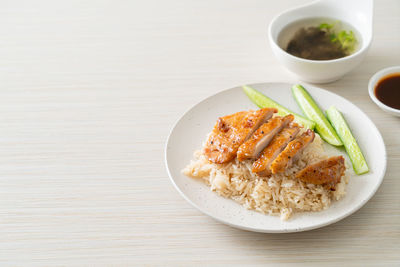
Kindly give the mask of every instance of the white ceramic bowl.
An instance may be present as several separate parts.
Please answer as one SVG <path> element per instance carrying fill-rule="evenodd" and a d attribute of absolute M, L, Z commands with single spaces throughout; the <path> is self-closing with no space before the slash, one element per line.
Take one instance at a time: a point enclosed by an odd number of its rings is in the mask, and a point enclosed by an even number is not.
<path fill-rule="evenodd" d="M 400 66 L 395 66 L 393 67 L 389 67 L 382 70 L 381 70 L 373 75 L 369 81 L 368 88 L 369 93 L 370 97 L 382 110 L 391 114 L 395 116 L 399 116 L 400 118 L 400 110 L 388 106 L 381 102 L 375 95 L 374 91 L 377 84 L 382 78 L 388 75 L 396 73 L 400 73 Z"/>
<path fill-rule="evenodd" d="M 317 2 L 289 10 L 282 13 L 273 19 L 269 26 L 268 35 L 271 47 L 273 52 L 277 58 L 286 68 L 297 76 L 301 80 L 313 83 L 325 83 L 332 82 L 339 79 L 344 75 L 354 69 L 363 59 L 371 43 L 372 37 L 372 22 L 373 0 L 323 0 Z M 361 40 L 359 49 L 353 54 L 346 57 L 332 60 L 309 60 L 300 58 L 287 53 L 282 47 L 286 47 L 287 43 L 285 44 L 280 41 L 281 37 L 280 34 L 288 25 L 296 21 L 310 18 L 331 18 L 335 20 L 339 20 L 349 24 L 358 32 Z"/>

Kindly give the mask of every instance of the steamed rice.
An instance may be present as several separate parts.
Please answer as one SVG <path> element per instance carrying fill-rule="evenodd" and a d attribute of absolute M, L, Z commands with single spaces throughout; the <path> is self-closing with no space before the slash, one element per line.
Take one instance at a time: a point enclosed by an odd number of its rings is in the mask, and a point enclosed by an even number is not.
<path fill-rule="evenodd" d="M 294 212 L 315 211 L 320 211 L 329 207 L 332 201 L 341 199 L 345 194 L 345 189 L 347 181 L 347 176 L 342 177 L 341 182 L 337 184 L 335 192 L 330 190 L 321 185 L 307 184 L 295 178 L 294 174 L 308 165 L 328 157 L 324 153 L 321 138 L 316 134 L 314 141 L 306 148 L 298 161 L 290 168 L 281 174 L 275 174 L 268 178 L 260 177 L 251 172 L 253 161 L 249 160 L 248 161 L 240 162 L 236 159 L 231 162 L 223 164 L 216 164 L 209 162 L 200 150 L 194 152 L 194 159 L 190 163 L 183 171 L 185 175 L 196 178 L 201 178 L 210 188 L 213 191 L 224 197 L 233 199 L 248 209 L 255 210 L 262 213 L 276 216 L 280 216 L 282 220 L 287 220 Z"/>

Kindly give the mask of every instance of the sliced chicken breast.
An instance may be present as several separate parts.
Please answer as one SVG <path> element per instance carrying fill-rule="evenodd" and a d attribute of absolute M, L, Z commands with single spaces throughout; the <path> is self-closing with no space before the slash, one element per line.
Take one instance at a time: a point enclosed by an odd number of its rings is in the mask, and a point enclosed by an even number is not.
<path fill-rule="evenodd" d="M 240 146 L 237 153 L 238 160 L 242 161 L 246 159 L 256 159 L 262 151 L 270 142 L 276 134 L 282 130 L 286 125 L 293 121 L 294 116 L 290 114 L 284 117 L 275 117 L 269 120 L 258 128 L 249 139 Z"/>
<path fill-rule="evenodd" d="M 341 178 L 345 172 L 345 162 L 343 156 L 335 156 L 308 166 L 303 169 L 296 174 L 297 178 L 307 183 L 310 183 L 318 185 L 326 184 L 333 188 L 334 188 L 336 184 L 340 182 Z"/>
<path fill-rule="evenodd" d="M 285 149 L 281 152 L 271 164 L 270 169 L 273 174 L 285 172 L 283 171 L 288 168 L 295 162 L 296 162 L 298 158 L 304 149 L 314 140 L 315 134 L 312 130 L 309 129 L 301 135 L 297 137 L 287 145 Z"/>
<path fill-rule="evenodd" d="M 262 152 L 260 157 L 253 163 L 252 172 L 256 173 L 260 176 L 271 176 L 270 165 L 277 156 L 282 152 L 289 142 L 293 140 L 298 133 L 300 129 L 298 125 L 293 123 L 286 127 L 274 137 L 266 148 Z"/>
<path fill-rule="evenodd" d="M 216 163 L 225 163 L 231 161 L 236 155 L 239 146 L 249 138 L 258 127 L 272 117 L 273 113 L 278 111 L 274 108 L 264 108 L 256 111 L 245 111 L 222 117 L 218 119 L 204 146 L 203 152 L 210 161 Z"/>

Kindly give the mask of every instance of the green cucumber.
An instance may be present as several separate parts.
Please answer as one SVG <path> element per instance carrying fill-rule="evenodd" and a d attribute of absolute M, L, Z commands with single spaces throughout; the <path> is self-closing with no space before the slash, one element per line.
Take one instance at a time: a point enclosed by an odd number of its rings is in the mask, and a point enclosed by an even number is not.
<path fill-rule="evenodd" d="M 312 121 L 307 119 L 298 114 L 297 114 L 290 110 L 284 107 L 255 89 L 251 87 L 245 85 L 241 87 L 243 88 L 243 90 L 253 103 L 255 103 L 258 107 L 263 108 L 276 108 L 278 111 L 278 115 L 282 116 L 290 114 L 293 114 L 295 118 L 294 120 L 298 123 L 309 129 L 314 129 L 315 125 L 316 124 Z"/>
<path fill-rule="evenodd" d="M 343 145 L 343 144 L 339 137 L 325 116 L 316 103 L 305 89 L 305 88 L 300 85 L 293 85 L 292 90 L 293 94 L 297 102 L 303 111 L 303 112 L 308 118 L 316 123 L 315 129 L 324 140 L 330 144 L 335 146 L 339 146 Z"/>
<path fill-rule="evenodd" d="M 349 156 L 353 166 L 355 173 L 360 175 L 368 172 L 369 168 L 366 162 L 361 150 L 352 134 L 350 129 L 344 118 L 340 112 L 332 105 L 326 112 L 328 118 L 331 123 L 332 124 L 343 143 L 347 153 Z"/>

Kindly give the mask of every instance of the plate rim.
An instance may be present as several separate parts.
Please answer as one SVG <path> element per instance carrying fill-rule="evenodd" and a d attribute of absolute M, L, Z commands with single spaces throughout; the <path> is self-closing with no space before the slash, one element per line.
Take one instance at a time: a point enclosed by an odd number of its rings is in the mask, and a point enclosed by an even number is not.
<path fill-rule="evenodd" d="M 383 137 L 379 130 L 369 116 L 355 104 L 340 95 L 319 87 L 305 83 L 303 83 L 305 87 L 310 86 L 325 93 L 337 96 L 343 101 L 349 103 L 365 116 L 367 120 L 371 123 L 378 134 L 379 140 L 383 144 L 384 162 L 383 171 L 378 183 L 368 196 L 355 207 L 347 212 L 329 221 L 304 227 L 289 229 L 282 229 L 272 230 L 249 227 L 232 223 L 227 220 L 224 220 L 214 216 L 204 209 L 200 207 L 184 194 L 175 182 L 171 173 L 168 163 L 168 146 L 170 142 L 170 139 L 177 125 L 183 118 L 186 114 L 205 101 L 215 96 L 232 90 L 236 90 L 236 88 L 240 88 L 241 85 L 219 91 L 204 98 L 187 109 L 184 112 L 174 123 L 168 135 L 164 148 L 164 162 L 169 178 L 169 179 L 175 188 L 184 199 L 199 211 L 219 222 L 238 229 L 254 232 L 265 233 L 291 233 L 308 231 L 324 227 L 335 223 L 353 214 L 363 207 L 376 193 L 382 184 L 385 177 L 387 166 L 387 152 Z M 246 84 L 249 86 L 255 87 L 267 84 L 286 84 L 290 85 L 290 83 L 282 82 L 277 82 L 267 82 Z M 237 203 L 240 207 L 245 208 L 238 203 Z"/>

